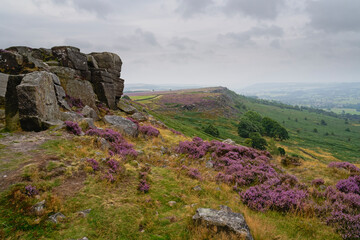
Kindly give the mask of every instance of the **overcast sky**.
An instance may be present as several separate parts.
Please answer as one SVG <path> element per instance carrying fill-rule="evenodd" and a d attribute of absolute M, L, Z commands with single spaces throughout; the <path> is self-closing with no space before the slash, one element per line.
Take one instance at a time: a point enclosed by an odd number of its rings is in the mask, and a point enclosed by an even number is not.
<path fill-rule="evenodd" d="M 214 85 L 222 85 L 233 89 L 260 82 L 360 82 L 360 0 L 163 0 L 0 0 L 0 49 L 21 44 L 32 47 L 50 47 L 58 45 L 72 45 L 80 48 L 82 52 L 109 51 L 117 53 L 124 61 L 122 76 L 129 83 L 162 83 Z"/>

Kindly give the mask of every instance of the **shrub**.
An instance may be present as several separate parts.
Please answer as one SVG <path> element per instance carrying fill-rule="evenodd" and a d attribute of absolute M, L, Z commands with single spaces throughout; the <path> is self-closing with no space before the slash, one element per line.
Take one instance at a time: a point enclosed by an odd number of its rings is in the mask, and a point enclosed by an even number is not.
<path fill-rule="evenodd" d="M 289 166 L 291 165 L 295 166 L 299 166 L 301 165 L 301 161 L 299 157 L 297 156 L 286 156 L 281 159 L 281 164 L 285 166 Z"/>
<path fill-rule="evenodd" d="M 265 139 L 261 137 L 261 135 L 257 132 L 253 132 L 255 133 L 250 133 L 249 137 L 251 140 L 251 146 L 254 148 L 262 150 L 265 150 L 267 145 L 268 145 Z"/>
<path fill-rule="evenodd" d="M 147 180 L 142 180 L 144 179 L 140 180 L 140 182 L 138 186 L 138 190 L 141 192 L 146 193 L 149 191 L 150 187 L 150 185 L 145 181 Z"/>
<path fill-rule="evenodd" d="M 328 166 L 328 167 L 333 168 L 340 168 L 348 170 L 351 172 L 359 172 L 360 170 L 360 169 L 353 164 L 352 164 L 348 162 L 331 162 Z"/>
<path fill-rule="evenodd" d="M 153 137 L 158 137 L 160 133 L 158 129 L 155 128 L 150 125 L 144 125 L 146 126 L 141 126 L 139 127 L 139 131 L 143 134 L 150 137 L 155 136 Z"/>
<path fill-rule="evenodd" d="M 325 183 L 323 179 L 315 179 L 312 181 L 312 185 L 317 187 L 323 185 L 325 184 L 323 183 Z"/>
<path fill-rule="evenodd" d="M 25 188 L 25 193 L 27 196 L 32 197 L 39 194 L 38 190 L 36 189 L 37 188 L 31 185 L 27 185 Z"/>
<path fill-rule="evenodd" d="M 219 132 L 217 128 L 210 124 L 211 125 L 208 125 L 205 129 L 204 127 L 204 132 L 215 137 L 219 137 L 220 136 Z"/>
<path fill-rule="evenodd" d="M 280 147 L 278 147 L 278 151 L 281 156 L 285 156 L 286 153 L 284 148 Z"/>
<path fill-rule="evenodd" d="M 81 135 L 82 131 L 82 130 L 78 124 L 79 123 L 69 121 L 65 121 L 66 129 L 70 132 L 76 135 Z"/>
<path fill-rule="evenodd" d="M 85 106 L 82 102 L 81 99 L 75 98 L 70 96 L 66 94 L 65 99 L 70 107 L 83 108 Z"/>
<path fill-rule="evenodd" d="M 94 171 L 98 171 L 99 169 L 99 163 L 94 159 L 87 159 L 87 161 L 91 166 Z"/>

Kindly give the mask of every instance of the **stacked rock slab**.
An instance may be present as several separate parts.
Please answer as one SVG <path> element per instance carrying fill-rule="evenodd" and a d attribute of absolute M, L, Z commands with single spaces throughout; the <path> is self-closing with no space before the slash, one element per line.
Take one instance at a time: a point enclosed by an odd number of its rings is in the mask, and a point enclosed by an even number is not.
<path fill-rule="evenodd" d="M 89 60 L 89 65 L 93 67 L 91 67 L 91 77 L 94 89 L 100 101 L 104 102 L 112 109 L 116 109 L 116 103 L 120 98 L 123 92 L 124 84 L 124 80 L 120 78 L 122 62 L 119 56 L 113 53 L 104 52 L 102 53 L 91 53 L 88 58 Z"/>

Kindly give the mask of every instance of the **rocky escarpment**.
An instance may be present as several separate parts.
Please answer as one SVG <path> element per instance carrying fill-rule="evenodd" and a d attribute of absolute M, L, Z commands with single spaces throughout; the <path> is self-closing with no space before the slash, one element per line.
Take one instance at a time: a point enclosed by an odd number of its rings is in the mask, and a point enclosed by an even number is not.
<path fill-rule="evenodd" d="M 64 98 L 77 99 L 89 109 L 90 107 L 97 114 L 99 111 L 97 106 L 101 103 L 105 104 L 111 109 L 116 109 L 119 100 L 123 92 L 124 84 L 124 80 L 120 78 L 122 62 L 119 56 L 113 53 L 108 52 L 84 54 L 78 48 L 69 46 L 60 46 L 49 49 L 42 48 L 38 49 L 22 47 L 11 47 L 4 50 L 0 50 L 0 105 L 5 106 L 6 120 L 6 125 L 8 129 L 13 130 L 20 126 L 24 130 L 33 130 L 38 131 L 46 129 L 50 126 L 77 115 Z"/>

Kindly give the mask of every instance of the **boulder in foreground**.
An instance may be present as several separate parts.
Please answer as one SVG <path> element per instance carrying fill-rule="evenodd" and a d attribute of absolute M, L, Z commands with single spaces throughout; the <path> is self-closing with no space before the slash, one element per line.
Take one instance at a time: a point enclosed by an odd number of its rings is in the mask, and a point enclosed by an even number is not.
<path fill-rule="evenodd" d="M 243 215 L 239 213 L 234 213 L 229 207 L 225 206 L 220 206 L 220 210 L 216 210 L 208 208 L 198 208 L 195 215 L 193 216 L 193 220 L 198 224 L 204 224 L 207 226 L 215 226 L 218 230 L 234 232 L 236 234 L 238 234 L 240 239 L 253 240 L 250 230 L 245 220 Z"/>

